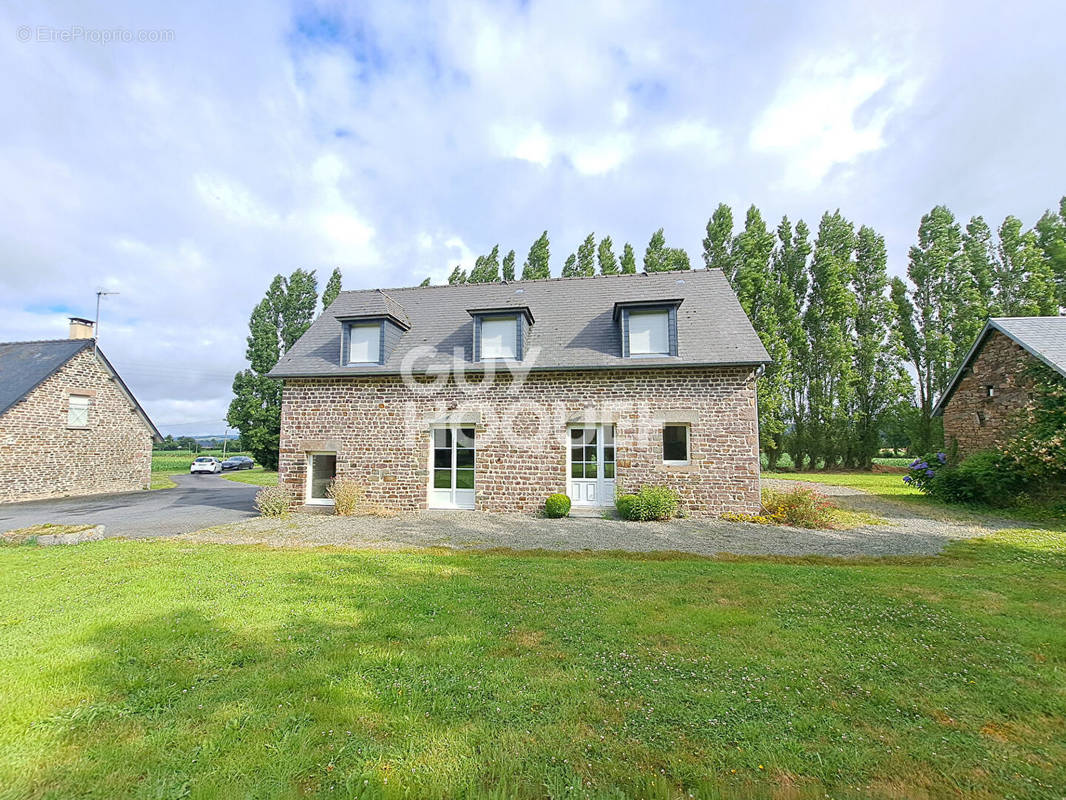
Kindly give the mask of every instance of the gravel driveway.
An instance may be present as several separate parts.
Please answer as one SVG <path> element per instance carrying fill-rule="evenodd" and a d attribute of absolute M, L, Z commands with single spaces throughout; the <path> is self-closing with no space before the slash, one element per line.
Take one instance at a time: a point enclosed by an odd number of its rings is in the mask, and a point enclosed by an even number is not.
<path fill-rule="evenodd" d="M 848 488 L 816 486 L 841 506 L 885 517 L 887 523 L 835 531 L 816 531 L 706 519 L 650 523 L 639 523 L 593 518 L 546 519 L 516 514 L 438 511 L 406 514 L 383 518 L 298 515 L 282 520 L 255 519 L 179 536 L 188 541 L 257 544 L 278 547 L 334 546 L 386 550 L 427 547 L 466 549 L 511 548 L 517 550 L 603 551 L 618 550 L 637 552 L 672 551 L 701 554 L 856 556 L 937 555 L 951 539 L 983 536 L 1010 525 L 936 520 L 917 515 L 907 507 Z M 766 480 L 767 486 L 795 487 L 797 482 Z"/>

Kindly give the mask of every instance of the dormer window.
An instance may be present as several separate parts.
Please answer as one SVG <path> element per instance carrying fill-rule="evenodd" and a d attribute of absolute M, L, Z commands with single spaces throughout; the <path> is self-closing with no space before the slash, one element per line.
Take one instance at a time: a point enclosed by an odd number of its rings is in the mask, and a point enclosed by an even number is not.
<path fill-rule="evenodd" d="M 518 355 L 518 319 L 516 315 L 511 317 L 489 317 L 481 319 L 481 360 L 498 359 L 516 359 Z"/>
<path fill-rule="evenodd" d="M 382 321 L 363 323 L 352 323 L 348 325 L 348 364 L 380 364 L 382 349 Z"/>
<path fill-rule="evenodd" d="M 615 306 L 615 316 L 619 323 L 622 342 L 622 357 L 627 358 L 649 358 L 678 356 L 677 309 L 680 300 L 672 301 L 621 303 Z"/>
<path fill-rule="evenodd" d="M 473 318 L 473 361 L 510 360 L 522 360 L 525 352 L 525 346 L 533 320 L 532 315 L 527 307 L 511 307 L 467 310 Z"/>

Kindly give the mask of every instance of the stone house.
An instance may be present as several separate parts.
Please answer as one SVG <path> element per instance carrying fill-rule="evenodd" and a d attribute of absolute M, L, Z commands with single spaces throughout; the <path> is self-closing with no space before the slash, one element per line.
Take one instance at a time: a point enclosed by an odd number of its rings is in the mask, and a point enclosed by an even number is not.
<path fill-rule="evenodd" d="M 1066 376 L 1066 317 L 990 318 L 933 411 L 934 416 L 942 416 L 946 447 L 960 459 L 979 451 L 993 449 L 1009 440 L 1018 431 L 1023 412 L 1032 399 L 1033 381 L 1027 368 L 1035 362 L 1040 362 Z"/>
<path fill-rule="evenodd" d="M 612 506 L 617 492 L 638 490 L 643 485 L 668 485 L 679 491 L 686 513 L 697 515 L 757 511 L 760 505 L 758 438 L 755 377 L 769 358 L 720 269 L 692 271 L 343 292 L 278 363 L 270 376 L 284 380 L 280 445 L 280 481 L 301 504 L 328 504 L 327 486 L 335 476 L 352 477 L 365 486 L 367 501 L 394 509 L 458 508 L 518 512 L 537 512 L 551 493 L 568 493 L 576 508 Z"/>
<path fill-rule="evenodd" d="M 92 338 L 92 321 L 71 319 L 71 338 L 63 340 L 0 343 L 0 503 L 65 496 L 146 489 L 150 486 L 152 441 L 161 440 L 158 431 Z"/>

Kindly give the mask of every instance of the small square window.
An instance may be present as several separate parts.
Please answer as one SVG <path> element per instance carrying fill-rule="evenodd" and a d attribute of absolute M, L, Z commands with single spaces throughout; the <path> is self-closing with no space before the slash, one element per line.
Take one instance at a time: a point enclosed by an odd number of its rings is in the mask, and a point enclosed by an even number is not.
<path fill-rule="evenodd" d="M 90 398 L 86 396 L 71 395 L 69 398 L 67 427 L 80 428 L 88 427 L 89 421 L 89 412 Z"/>
<path fill-rule="evenodd" d="M 629 316 L 629 356 L 647 356 L 670 355 L 669 331 L 670 327 L 670 312 L 666 310 L 656 310 L 652 311 L 630 311 Z"/>
<path fill-rule="evenodd" d="M 991 398 L 995 396 L 995 385 L 987 385 L 986 387 L 987 397 Z"/>
<path fill-rule="evenodd" d="M 481 319 L 481 359 L 517 359 L 517 317 L 487 317 Z"/>
<path fill-rule="evenodd" d="M 665 425 L 663 429 L 663 460 L 665 464 L 683 465 L 689 463 L 688 437 L 688 425 Z"/>
<path fill-rule="evenodd" d="M 372 364 L 380 363 L 381 331 L 381 323 L 375 322 L 371 324 L 350 325 L 349 330 L 349 341 L 348 364 Z"/>

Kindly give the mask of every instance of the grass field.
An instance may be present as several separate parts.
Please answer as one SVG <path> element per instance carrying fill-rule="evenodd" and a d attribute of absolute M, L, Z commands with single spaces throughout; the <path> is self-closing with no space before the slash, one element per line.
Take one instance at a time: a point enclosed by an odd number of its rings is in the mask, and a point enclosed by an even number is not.
<path fill-rule="evenodd" d="M 152 451 L 152 473 L 187 473 L 191 464 L 199 456 L 213 456 L 224 461 L 223 450 L 204 450 L 193 453 L 188 451 Z M 228 451 L 224 457 L 240 455 L 249 456 L 252 454 L 242 451 Z"/>
<path fill-rule="evenodd" d="M 275 471 L 267 471 L 261 467 L 257 466 L 253 469 L 222 473 L 227 480 L 261 486 L 276 486 L 278 481 L 278 473 Z"/>
<path fill-rule="evenodd" d="M 7 797 L 786 797 L 1060 797 L 1066 780 L 1066 533 L 1016 531 L 952 546 L 947 557 L 864 563 L 803 560 L 302 551 L 118 540 L 66 548 L 0 547 L 0 795 Z"/>
<path fill-rule="evenodd" d="M 914 461 L 913 457 L 878 457 L 873 459 L 874 463 L 881 466 L 906 467 Z M 783 453 L 778 461 L 777 469 L 784 470 L 792 469 L 794 465 L 791 459 L 787 453 Z M 761 465 L 764 470 L 768 468 L 768 462 L 765 454 L 761 454 Z"/>

